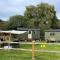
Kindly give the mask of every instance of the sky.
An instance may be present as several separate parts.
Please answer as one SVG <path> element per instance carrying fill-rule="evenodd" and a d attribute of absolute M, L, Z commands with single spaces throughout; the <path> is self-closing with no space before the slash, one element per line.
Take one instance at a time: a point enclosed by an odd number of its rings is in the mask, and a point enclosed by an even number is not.
<path fill-rule="evenodd" d="M 56 11 L 56 15 L 59 20 L 60 18 L 60 0 L 0 0 L 0 19 L 7 20 L 9 19 L 9 17 L 17 14 L 22 15 L 24 15 L 24 12 L 26 8 L 24 7 L 31 5 L 36 5 L 42 2 L 44 3 L 48 3 L 49 4 L 54 5 Z"/>

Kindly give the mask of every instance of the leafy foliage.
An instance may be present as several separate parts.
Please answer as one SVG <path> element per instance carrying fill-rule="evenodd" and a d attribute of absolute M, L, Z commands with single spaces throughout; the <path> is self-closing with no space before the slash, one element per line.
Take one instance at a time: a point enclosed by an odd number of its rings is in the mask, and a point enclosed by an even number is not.
<path fill-rule="evenodd" d="M 0 30 L 6 30 L 7 28 L 7 21 L 2 21 L 4 20 L 0 19 Z"/>
<path fill-rule="evenodd" d="M 26 25 L 27 19 L 26 18 L 20 15 L 14 15 L 16 16 L 12 16 L 9 18 L 8 29 L 16 29 L 20 27 L 26 27 L 27 23 Z"/>

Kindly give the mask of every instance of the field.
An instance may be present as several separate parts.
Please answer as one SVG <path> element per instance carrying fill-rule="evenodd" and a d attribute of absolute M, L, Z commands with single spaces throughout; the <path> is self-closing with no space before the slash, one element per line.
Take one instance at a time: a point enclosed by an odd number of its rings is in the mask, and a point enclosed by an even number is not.
<path fill-rule="evenodd" d="M 31 51 L 27 51 L 15 50 L 8 50 L 4 49 L 6 50 L 0 50 L 0 60 L 32 60 L 32 52 Z M 37 52 L 36 50 L 35 55 L 35 60 L 60 60 L 60 52 Z M 44 50 L 51 51 L 60 51 L 60 45 L 50 44 L 51 45 L 47 44 L 46 43 L 45 47 L 41 47 L 40 43 L 39 45 L 38 43 L 36 46 L 35 44 L 35 49 L 37 50 L 46 51 Z M 25 45 L 20 45 L 20 48 L 29 49 L 33 48 L 31 47 L 33 46 L 29 45 L 23 44 Z"/>

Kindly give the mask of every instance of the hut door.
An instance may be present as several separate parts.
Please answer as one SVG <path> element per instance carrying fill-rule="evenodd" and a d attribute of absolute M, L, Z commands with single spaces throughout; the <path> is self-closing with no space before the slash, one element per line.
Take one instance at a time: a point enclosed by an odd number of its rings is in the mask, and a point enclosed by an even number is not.
<path fill-rule="evenodd" d="M 28 31 L 28 39 L 32 39 L 32 31 Z"/>

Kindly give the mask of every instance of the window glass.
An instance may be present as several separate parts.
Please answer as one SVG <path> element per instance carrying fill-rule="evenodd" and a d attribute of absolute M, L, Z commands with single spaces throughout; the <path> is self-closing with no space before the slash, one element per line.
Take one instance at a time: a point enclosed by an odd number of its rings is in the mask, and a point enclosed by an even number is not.
<path fill-rule="evenodd" d="M 55 35 L 55 33 L 53 32 L 51 32 L 50 35 Z"/>

